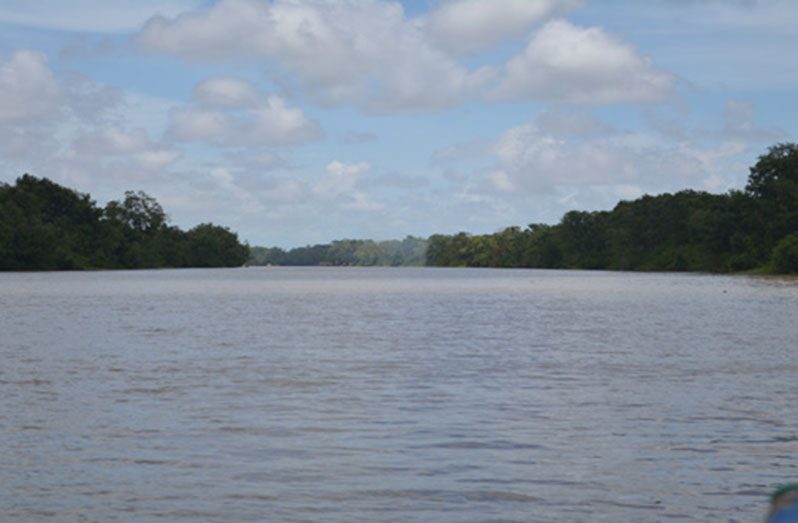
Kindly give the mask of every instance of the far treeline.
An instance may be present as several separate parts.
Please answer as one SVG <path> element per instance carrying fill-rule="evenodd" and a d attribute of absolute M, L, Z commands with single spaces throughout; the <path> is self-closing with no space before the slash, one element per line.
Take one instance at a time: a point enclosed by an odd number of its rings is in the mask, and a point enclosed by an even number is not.
<path fill-rule="evenodd" d="M 773 146 L 751 167 L 748 183 L 743 191 L 735 190 L 721 195 L 689 190 L 619 202 L 613 210 L 592 212 L 570 211 L 556 225 L 530 224 L 526 228 L 510 227 L 494 234 L 474 235 L 464 232 L 452 235 L 433 235 L 427 240 L 409 237 L 401 242 L 376 242 L 369 240 L 345 240 L 284 251 L 278 248 L 253 247 L 250 263 L 256 265 L 422 265 L 446 267 L 483 267 L 727 272 L 757 271 L 779 273 L 798 273 L 798 144 L 787 143 Z"/>
<path fill-rule="evenodd" d="M 199 225 L 187 231 L 168 224 L 167 215 L 156 200 L 142 192 L 126 191 L 123 201 L 112 201 L 100 209 L 89 196 L 59 185 L 45 178 L 39 178 L 26 174 L 16 180 L 14 185 L 0 183 L 0 270 L 46 270 L 125 269 L 174 267 L 213 267 L 242 266 L 249 258 L 249 247 L 239 242 L 237 235 L 226 228 L 208 223 Z"/>
<path fill-rule="evenodd" d="M 692 271 L 725 272 L 752 271 L 787 273 L 798 273 L 798 144 L 787 143 L 773 146 L 751 167 L 748 182 L 743 191 L 735 190 L 719 195 L 689 190 L 656 196 L 645 196 L 633 201 L 622 201 L 611 211 L 590 212 L 570 211 L 556 225 L 532 224 L 524 229 L 511 227 L 495 234 L 475 235 L 463 234 L 430 236 L 426 259 L 428 265 L 439 266 L 561 268 L 660 271 Z"/>
<path fill-rule="evenodd" d="M 315 266 L 319 265 L 338 266 L 417 266 L 424 265 L 426 261 L 427 239 L 409 236 L 402 240 L 377 241 L 369 240 L 339 240 L 331 243 L 295 248 L 287 251 L 277 247 L 268 248 L 262 247 L 252 247 L 250 265 Z"/>

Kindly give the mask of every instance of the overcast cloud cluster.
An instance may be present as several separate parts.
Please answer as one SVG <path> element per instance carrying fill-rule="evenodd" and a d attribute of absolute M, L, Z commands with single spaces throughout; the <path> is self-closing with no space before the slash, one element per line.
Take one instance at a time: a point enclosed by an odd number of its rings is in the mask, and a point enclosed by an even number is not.
<path fill-rule="evenodd" d="M 607 3 L 578 0 L 448 0 L 404 3 L 385 0 L 268 0 L 71 2 L 11 0 L 0 7 L 0 74 L 0 180 L 9 182 L 24 171 L 48 177 L 104 199 L 118 197 L 126 189 L 143 189 L 158 198 L 181 226 L 211 220 L 231 226 L 253 244 L 295 245 L 352 236 L 384 238 L 466 230 L 485 233 L 506 225 L 555 220 L 566 210 L 607 208 L 624 198 L 685 188 L 721 191 L 740 186 L 751 162 L 769 144 L 795 136 L 795 110 L 777 106 L 798 86 L 798 73 L 783 70 L 773 55 L 794 49 L 798 38 L 782 20 L 798 13 L 795 3 L 783 1 L 697 3 L 671 0 Z"/>

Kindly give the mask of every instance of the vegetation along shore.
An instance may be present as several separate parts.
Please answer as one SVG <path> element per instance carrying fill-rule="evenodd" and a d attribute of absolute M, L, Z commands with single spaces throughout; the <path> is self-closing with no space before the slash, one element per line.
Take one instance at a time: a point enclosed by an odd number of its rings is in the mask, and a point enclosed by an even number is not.
<path fill-rule="evenodd" d="M 0 270 L 49 270 L 128 269 L 173 267 L 223 267 L 244 265 L 249 256 L 249 247 L 239 241 L 237 235 L 226 228 L 207 223 L 185 231 L 168 223 L 167 215 L 156 200 L 142 192 L 127 191 L 123 200 L 110 202 L 102 209 L 89 196 L 64 187 L 46 179 L 23 174 L 14 185 L 0 184 Z"/>
<path fill-rule="evenodd" d="M 611 211 L 573 211 L 566 213 L 557 225 L 531 224 L 524 228 L 510 227 L 493 234 L 473 235 L 463 232 L 452 235 L 434 234 L 427 240 L 409 237 L 401 242 L 375 242 L 368 240 L 346 240 L 284 251 L 278 248 L 254 248 L 251 263 L 281 265 L 424 265 L 446 267 L 498 267 L 673 271 L 798 273 L 798 144 L 786 143 L 772 146 L 751 168 L 748 182 L 744 189 L 718 194 L 689 190 L 619 202 Z"/>
<path fill-rule="evenodd" d="M 622 201 L 609 211 L 570 211 L 555 225 L 533 223 L 523 228 L 514 226 L 492 234 L 473 235 L 463 232 L 451 235 L 435 234 L 426 239 L 410 236 L 401 241 L 345 240 L 287 250 L 276 247 L 248 247 L 229 229 L 208 223 L 184 231 L 168 223 L 166 213 L 154 199 L 144 193 L 128 191 L 122 201 L 111 201 L 102 209 L 87 195 L 26 174 L 13 185 L 0 184 L 0 268 L 5 270 L 118 269 L 173 267 L 229 267 L 245 265 L 313 265 L 491 267 L 732 272 L 798 273 L 798 144 L 785 143 L 772 146 L 751 168 L 745 189 L 719 194 L 688 190 Z"/>

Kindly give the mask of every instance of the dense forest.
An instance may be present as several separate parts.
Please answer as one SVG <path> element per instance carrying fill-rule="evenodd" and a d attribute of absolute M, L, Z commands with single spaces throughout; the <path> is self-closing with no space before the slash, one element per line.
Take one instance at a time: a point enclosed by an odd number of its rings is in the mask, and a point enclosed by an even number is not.
<path fill-rule="evenodd" d="M 433 235 L 427 240 L 409 237 L 402 241 L 376 242 L 369 240 L 345 240 L 284 251 L 279 248 L 253 247 L 252 265 L 423 265 L 447 267 L 496 267 L 728 272 L 756 271 L 782 273 L 798 273 L 798 144 L 780 144 L 772 147 L 751 167 L 748 183 L 744 189 L 718 194 L 690 190 L 620 202 L 610 211 L 573 211 L 566 213 L 557 225 L 531 224 L 526 227 L 509 227 L 495 234 L 474 235 L 464 232 L 452 235 Z"/>
<path fill-rule="evenodd" d="M 772 147 L 751 167 L 748 182 L 744 189 L 718 195 L 689 190 L 619 202 L 611 211 L 588 212 L 574 211 L 566 213 L 557 225 L 531 224 L 525 228 L 511 227 L 495 234 L 479 235 L 434 235 L 429 238 L 426 263 L 434 266 L 507 267 L 730 272 L 756 270 L 765 272 L 798 273 L 798 144 L 780 144 Z"/>
<path fill-rule="evenodd" d="M 610 211 L 570 211 L 555 225 L 531 224 L 526 227 L 509 227 L 495 234 L 473 235 L 464 233 L 378 242 L 371 240 L 342 240 L 287 250 L 243 245 L 229 228 L 203 223 L 186 232 L 169 224 L 165 212 L 153 198 L 141 192 L 126 192 L 123 201 L 111 201 L 101 209 L 88 196 L 46 180 L 24 174 L 14 185 L 0 184 L 0 270 L 153 268 L 158 267 L 213 267 L 251 265 L 330 265 L 391 266 L 422 265 L 454 267 L 510 267 L 728 272 L 753 271 L 798 274 L 798 145 L 790 143 L 772 146 L 751 168 L 746 188 L 719 195 L 690 190 L 620 202 Z"/>
<path fill-rule="evenodd" d="M 369 240 L 339 240 L 331 243 L 295 248 L 287 251 L 280 248 L 253 247 L 250 263 L 254 265 L 284 265 L 291 266 L 314 265 L 349 266 L 403 266 L 424 265 L 426 261 L 427 240 L 409 236 L 402 240 L 377 241 Z"/>
<path fill-rule="evenodd" d="M 242 266 L 249 258 L 249 247 L 239 242 L 237 235 L 226 228 L 210 224 L 201 224 L 187 231 L 169 225 L 166 213 L 156 200 L 142 192 L 127 191 L 123 200 L 110 202 L 102 209 L 86 194 L 82 194 L 46 179 L 25 174 L 12 185 L 0 183 L 0 270 L 46 270 L 125 269 L 173 267 L 213 267 Z"/>

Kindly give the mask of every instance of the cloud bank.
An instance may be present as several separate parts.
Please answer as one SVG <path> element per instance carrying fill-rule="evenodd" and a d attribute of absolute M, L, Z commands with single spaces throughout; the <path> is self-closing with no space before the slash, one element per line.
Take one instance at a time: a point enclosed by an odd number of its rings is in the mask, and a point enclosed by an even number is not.
<path fill-rule="evenodd" d="M 471 99 L 549 101 L 553 99 L 592 104 L 660 101 L 675 88 L 672 76 L 656 70 L 647 58 L 600 28 L 584 28 L 550 17 L 584 5 L 582 0 L 500 0 L 489 2 L 473 0 L 449 0 L 427 15 L 408 19 L 400 3 L 347 0 L 339 2 L 277 0 L 271 3 L 250 0 L 223 0 L 208 9 L 191 11 L 172 18 L 154 17 L 135 38 L 139 46 L 147 51 L 174 55 L 192 61 L 212 63 L 227 60 L 240 60 L 281 69 L 287 76 L 282 78 L 283 86 L 290 94 L 306 93 L 318 102 L 329 106 L 356 105 L 371 111 L 422 111 L 443 109 Z M 489 63 L 469 68 L 458 55 L 486 49 L 512 37 L 528 40 L 527 48 L 504 63 Z"/>

